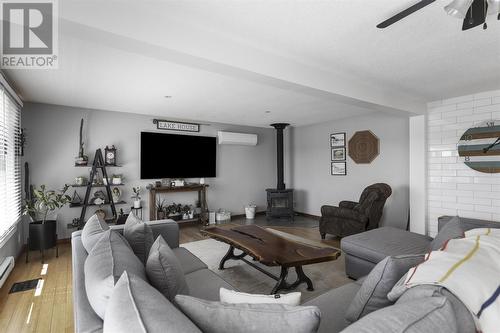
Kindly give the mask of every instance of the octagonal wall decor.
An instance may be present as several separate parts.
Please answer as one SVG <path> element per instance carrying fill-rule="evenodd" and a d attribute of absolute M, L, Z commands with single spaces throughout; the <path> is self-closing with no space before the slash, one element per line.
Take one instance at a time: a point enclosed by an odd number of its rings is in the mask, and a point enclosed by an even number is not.
<path fill-rule="evenodd" d="M 351 138 L 348 143 L 348 154 L 355 163 L 360 164 L 368 164 L 372 162 L 379 154 L 379 140 L 377 136 L 373 134 L 369 129 L 364 131 L 357 131 Z"/>

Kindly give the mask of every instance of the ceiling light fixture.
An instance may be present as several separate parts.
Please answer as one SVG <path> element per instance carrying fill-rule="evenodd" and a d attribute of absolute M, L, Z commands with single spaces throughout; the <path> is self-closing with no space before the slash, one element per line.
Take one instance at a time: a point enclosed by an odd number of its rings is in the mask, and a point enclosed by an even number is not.
<path fill-rule="evenodd" d="M 271 113 L 271 111 L 265 111 L 266 115 L 267 114 Z"/>
<path fill-rule="evenodd" d="M 500 20 L 500 0 L 454 0 L 444 7 L 445 12 L 451 16 L 463 20 L 462 30 L 467 30 L 482 24 L 484 29 L 487 29 L 487 25 L 486 21 L 487 15 L 497 15 L 498 20 Z M 384 29 L 414 13 L 434 3 L 437 0 L 421 0 L 402 11 L 394 15 L 388 19 L 377 25 L 377 28 Z"/>
<path fill-rule="evenodd" d="M 473 1 L 474 0 L 455 0 L 451 2 L 451 3 L 444 7 L 445 12 L 449 15 L 459 19 L 464 19 L 466 16 L 467 12 L 471 6 Z"/>
<path fill-rule="evenodd" d="M 500 20 L 500 0 L 454 0 L 444 7 L 445 12 L 451 16 L 464 20 L 462 30 L 467 30 L 482 24 L 484 29 L 487 29 L 487 25 L 486 21 L 487 15 L 497 15 L 497 19 Z"/>
<path fill-rule="evenodd" d="M 165 95 L 164 98 L 168 98 L 166 99 L 171 98 L 173 97 L 170 95 Z"/>

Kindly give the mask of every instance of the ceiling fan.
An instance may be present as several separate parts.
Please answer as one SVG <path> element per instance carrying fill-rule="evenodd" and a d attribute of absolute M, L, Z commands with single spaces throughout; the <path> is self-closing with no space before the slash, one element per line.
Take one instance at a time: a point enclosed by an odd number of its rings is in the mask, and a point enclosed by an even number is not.
<path fill-rule="evenodd" d="M 498 15 L 497 17 L 500 21 L 500 0 L 453 0 L 451 3 L 444 7 L 445 12 L 451 16 L 458 18 L 463 19 L 462 30 L 467 30 L 482 24 L 484 29 L 487 29 L 486 16 L 493 14 Z M 421 9 L 436 1 L 437 0 L 422 0 L 377 25 L 377 28 L 383 29 L 395 23 Z"/>

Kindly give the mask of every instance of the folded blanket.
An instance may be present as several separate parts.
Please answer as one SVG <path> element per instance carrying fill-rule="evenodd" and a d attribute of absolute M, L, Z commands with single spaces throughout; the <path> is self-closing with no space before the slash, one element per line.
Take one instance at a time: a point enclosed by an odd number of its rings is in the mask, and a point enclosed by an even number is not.
<path fill-rule="evenodd" d="M 499 332 L 500 326 L 500 229 L 481 228 L 467 231 L 464 238 L 449 240 L 441 250 L 428 253 L 423 263 L 413 268 L 408 272 L 405 282 L 406 287 L 427 284 L 433 284 L 442 286 L 446 288 L 462 301 L 475 317 L 477 328 L 484 333 Z"/>

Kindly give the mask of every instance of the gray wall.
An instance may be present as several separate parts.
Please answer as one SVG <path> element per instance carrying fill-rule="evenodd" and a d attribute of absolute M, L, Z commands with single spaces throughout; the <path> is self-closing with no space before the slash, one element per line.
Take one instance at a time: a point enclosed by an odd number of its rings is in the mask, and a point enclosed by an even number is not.
<path fill-rule="evenodd" d="M 357 201 L 362 190 L 368 185 L 378 182 L 386 182 L 392 187 L 393 193 L 387 202 L 383 217 L 382 224 L 405 228 L 407 223 L 408 207 L 409 170 L 408 137 L 409 126 L 408 119 L 380 113 L 303 127 L 293 128 L 289 136 L 293 148 L 291 152 L 293 183 L 296 193 L 296 211 L 320 216 L 320 207 L 325 204 L 336 205 L 342 200 L 350 200 Z M 347 141 L 356 131 L 370 129 L 380 140 L 380 155 L 370 164 L 356 164 L 347 155 L 347 176 L 332 176 L 330 172 L 331 159 L 329 138 L 331 133 L 340 132 L 347 132 Z"/>
<path fill-rule="evenodd" d="M 122 198 L 130 203 L 131 186 L 143 186 L 143 215 L 148 218 L 148 196 L 144 187 L 151 181 L 141 181 L 139 173 L 140 165 L 140 131 L 156 131 L 152 121 L 153 117 L 134 114 L 92 110 L 51 105 L 26 103 L 22 113 L 22 122 L 27 134 L 27 146 L 25 152 L 25 159 L 30 165 L 31 183 L 36 185 L 45 184 L 50 188 L 59 188 L 66 183 L 73 183 L 76 176 L 88 176 L 88 168 L 74 168 L 74 158 L 78 153 L 78 135 L 80 119 L 85 118 L 86 153 L 92 158 L 95 150 L 113 144 L 117 147 L 118 162 L 124 166 L 115 171 L 124 175 L 126 184 L 123 188 Z M 265 188 L 275 186 L 275 134 L 273 129 L 268 129 L 218 124 L 207 124 L 202 126 L 200 135 L 215 136 L 218 130 L 223 130 L 258 134 L 258 146 L 234 146 L 226 145 L 218 146 L 217 177 L 209 179 L 208 202 L 211 209 L 224 208 L 235 214 L 244 213 L 244 204 L 253 203 L 257 204 L 259 210 L 263 210 L 266 202 Z M 80 214 L 80 209 L 64 207 L 58 216 L 59 238 L 68 238 L 71 232 L 64 226 Z M 173 194 L 165 197 L 169 202 L 194 203 L 197 195 L 193 193 Z M 159 153 L 168 154 L 168 147 L 158 147 Z M 131 204 L 120 206 L 127 212 Z M 80 188 L 79 193 L 83 199 L 84 190 Z"/>

